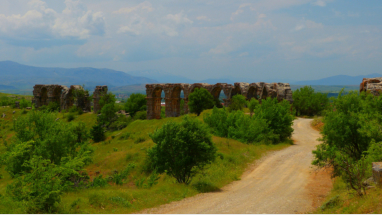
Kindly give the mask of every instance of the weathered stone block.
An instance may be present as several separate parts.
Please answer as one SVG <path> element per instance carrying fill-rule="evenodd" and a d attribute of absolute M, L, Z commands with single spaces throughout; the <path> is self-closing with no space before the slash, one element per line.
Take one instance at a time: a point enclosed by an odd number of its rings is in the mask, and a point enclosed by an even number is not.
<path fill-rule="evenodd" d="M 382 162 L 373 162 L 372 165 L 373 178 L 375 183 L 379 186 L 381 186 L 382 184 Z"/>

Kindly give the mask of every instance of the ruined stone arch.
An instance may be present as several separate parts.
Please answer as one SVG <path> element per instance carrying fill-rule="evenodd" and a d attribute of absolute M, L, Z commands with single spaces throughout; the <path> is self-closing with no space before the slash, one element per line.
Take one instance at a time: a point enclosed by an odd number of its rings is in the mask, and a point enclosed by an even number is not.
<path fill-rule="evenodd" d="M 257 100 L 259 99 L 261 90 L 260 91 L 260 87 L 256 84 L 251 84 L 248 89 L 247 95 L 246 99 L 250 101 L 253 98 Z"/>
<path fill-rule="evenodd" d="M 148 119 L 160 119 L 161 117 L 161 103 L 162 97 L 161 99 L 162 92 L 164 89 L 164 85 L 162 84 L 156 84 L 152 85 L 146 85 L 147 101 L 147 115 Z"/>
<path fill-rule="evenodd" d="M 39 100 L 40 106 L 48 105 L 48 91 L 47 87 L 42 87 L 41 90 L 40 96 Z"/>

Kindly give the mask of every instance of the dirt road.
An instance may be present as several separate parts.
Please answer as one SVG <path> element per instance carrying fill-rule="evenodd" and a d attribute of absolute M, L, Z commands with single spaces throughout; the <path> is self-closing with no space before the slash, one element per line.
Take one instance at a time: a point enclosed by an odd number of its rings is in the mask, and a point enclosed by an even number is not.
<path fill-rule="evenodd" d="M 317 140 L 320 136 L 318 131 L 313 130 L 310 126 L 311 119 L 300 119 L 294 121 L 294 132 L 292 138 L 296 141 L 294 145 L 283 150 L 271 153 L 256 163 L 256 165 L 245 173 L 240 181 L 237 181 L 225 187 L 219 192 L 200 194 L 196 196 L 144 211 L 144 213 L 185 213 L 189 214 L 204 213 L 212 213 L 216 214 L 225 213 L 235 214 L 250 213 L 281 213 L 285 214 L 296 213 L 305 213 L 314 210 L 315 207 L 319 206 L 322 200 L 331 188 L 331 181 L 328 173 L 324 172 L 316 173 L 310 164 L 313 158 L 312 151 L 319 142 Z"/>

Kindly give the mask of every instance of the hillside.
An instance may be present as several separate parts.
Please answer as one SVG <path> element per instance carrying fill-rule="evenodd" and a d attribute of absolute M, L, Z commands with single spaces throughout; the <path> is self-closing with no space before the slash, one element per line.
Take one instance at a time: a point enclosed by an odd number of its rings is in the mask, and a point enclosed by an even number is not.
<path fill-rule="evenodd" d="M 209 165 L 202 172 L 197 174 L 189 185 L 175 183 L 173 178 L 165 174 L 160 175 L 158 183 L 151 188 L 147 188 L 151 175 L 145 171 L 147 149 L 155 145 L 148 135 L 168 122 L 179 122 L 183 118 L 168 118 L 157 120 L 133 120 L 125 129 L 106 132 L 107 139 L 99 143 L 92 143 L 93 154 L 92 163 L 84 168 L 90 177 L 89 182 L 93 184 L 95 176 L 100 176 L 104 178 L 113 178 L 116 172 L 121 172 L 130 164 L 137 166 L 130 172 L 122 186 L 111 182 L 103 187 L 93 187 L 77 189 L 63 194 L 58 213 L 136 213 L 143 209 L 149 208 L 176 201 L 205 192 L 218 191 L 224 186 L 236 180 L 240 180 L 240 177 L 250 163 L 259 158 L 267 152 L 280 150 L 290 146 L 289 142 L 275 145 L 247 144 L 232 139 L 213 136 L 212 139 L 218 149 L 219 155 L 215 162 Z M 25 213 L 25 207 L 22 203 L 10 200 L 6 196 L 6 185 L 14 181 L 2 166 L 0 170 L 1 177 L 0 182 L 0 213 Z M 0 119 L 3 134 L 9 145 L 15 133 L 12 127 L 12 120 L 26 115 L 23 110 L 0 107 L 1 113 L 5 113 L 7 117 Z M 85 122 L 88 130 L 96 123 L 97 114 L 85 113 L 81 115 L 75 114 L 74 123 Z M 68 113 L 59 113 L 56 117 L 63 122 L 67 122 Z M 0 144 L 0 155 L 7 150 L 6 144 Z M 211 111 L 207 109 L 198 119 L 203 120 L 203 114 Z"/>
<path fill-rule="evenodd" d="M 373 73 L 375 74 L 363 75 L 355 76 L 341 75 L 333 76 L 321 79 L 315 80 L 300 81 L 294 82 L 291 84 L 298 85 L 358 85 L 362 82 L 363 78 L 368 78 L 381 77 L 382 75 L 377 73 Z"/>
<path fill-rule="evenodd" d="M 73 85 L 84 85 L 91 89 L 98 85 L 108 85 L 109 87 L 135 84 L 156 83 L 157 81 L 149 78 L 141 77 L 136 77 L 123 72 L 109 69 L 99 69 L 87 67 L 81 68 L 73 68 L 69 69 L 63 68 L 36 67 L 19 64 L 11 61 L 0 61 L 0 85 L 5 85 L 9 87 L 14 87 L 20 89 L 31 89 L 36 84 L 50 84 Z"/>

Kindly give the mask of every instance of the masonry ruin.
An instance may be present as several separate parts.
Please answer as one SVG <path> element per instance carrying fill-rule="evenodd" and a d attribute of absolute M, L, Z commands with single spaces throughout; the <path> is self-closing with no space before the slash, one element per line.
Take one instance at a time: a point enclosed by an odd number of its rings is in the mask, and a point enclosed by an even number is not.
<path fill-rule="evenodd" d="M 205 88 L 212 94 L 215 99 L 219 99 L 221 92 L 225 94 L 226 99 L 223 99 L 224 103 L 224 106 L 228 107 L 233 96 L 240 94 L 244 96 L 249 100 L 253 98 L 257 99 L 260 101 L 268 97 L 276 98 L 280 101 L 285 99 L 291 103 L 293 102 L 292 95 L 292 91 L 288 83 L 266 83 L 262 82 L 256 83 L 244 83 L 240 82 L 233 85 L 224 83 L 219 83 L 212 85 L 204 83 L 186 84 L 146 84 L 147 104 L 147 119 L 161 119 L 161 110 L 162 90 L 164 94 L 166 117 L 176 117 L 180 116 L 180 103 L 181 99 L 184 99 L 184 113 L 189 113 L 188 104 L 188 96 L 197 88 Z M 180 97 L 183 90 L 184 98 Z"/>
<path fill-rule="evenodd" d="M 379 77 L 375 78 L 364 78 L 361 84 L 360 85 L 360 92 L 369 92 L 376 96 L 381 95 L 382 91 L 382 77 Z"/>
<path fill-rule="evenodd" d="M 108 87 L 106 86 L 97 86 L 93 94 L 93 109 L 94 113 L 98 113 L 101 109 L 99 102 L 103 95 L 106 95 L 108 91 Z"/>
<path fill-rule="evenodd" d="M 67 110 L 75 105 L 80 108 L 85 112 L 91 112 L 91 102 L 89 98 L 89 93 L 85 90 L 84 90 L 82 86 L 78 85 L 73 85 L 69 87 L 62 85 L 34 85 L 33 96 L 32 104 L 33 103 L 37 109 L 42 106 L 47 105 L 52 102 L 56 103 L 60 106 L 60 110 Z M 103 88 L 106 86 L 97 86 L 95 93 L 98 93 L 97 88 L 99 87 Z M 98 95 L 95 100 L 97 99 L 97 105 L 100 98 Z"/>

